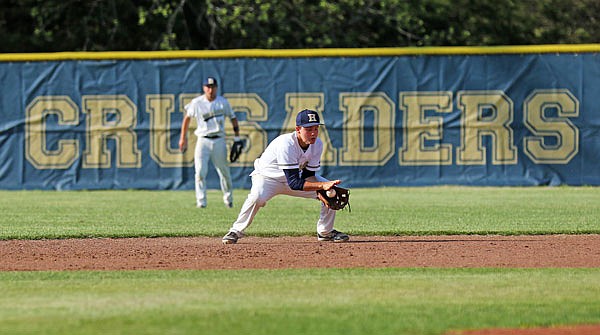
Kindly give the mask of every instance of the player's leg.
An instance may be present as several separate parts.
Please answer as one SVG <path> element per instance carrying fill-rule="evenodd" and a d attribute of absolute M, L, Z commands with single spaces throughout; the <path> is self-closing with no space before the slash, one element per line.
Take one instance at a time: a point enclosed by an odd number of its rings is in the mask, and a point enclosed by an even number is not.
<path fill-rule="evenodd" d="M 318 239 L 321 241 L 325 241 L 344 242 L 349 240 L 349 236 L 341 232 L 335 230 L 334 227 L 336 211 L 330 209 L 322 203 L 321 204 L 320 215 L 317 224 L 317 229 Z M 288 188 L 287 194 L 294 196 L 319 200 L 315 191 L 294 191 Z M 315 175 L 318 181 L 327 181 L 329 180 L 319 175 Z"/>
<path fill-rule="evenodd" d="M 211 159 L 219 176 L 220 180 L 220 187 L 223 193 L 223 201 L 227 207 L 232 207 L 233 203 L 232 187 L 232 183 L 230 169 L 229 164 L 227 160 L 227 151 L 226 142 L 225 138 L 220 138 L 212 141 L 213 147 L 211 155 Z"/>
<path fill-rule="evenodd" d="M 334 226 L 336 211 L 330 209 L 322 203 L 321 204 L 320 218 L 317 222 L 317 236 L 319 241 L 345 242 L 349 240 L 349 236 L 346 234 L 338 231 L 334 229 Z"/>
<path fill-rule="evenodd" d="M 199 207 L 206 207 L 207 203 L 206 196 L 206 181 L 205 181 L 208 170 L 208 162 L 210 158 L 210 148 L 207 144 L 208 140 L 207 140 L 199 136 L 196 145 L 194 158 L 195 176 L 195 190 L 197 205 Z"/>
<path fill-rule="evenodd" d="M 265 206 L 268 200 L 281 193 L 285 184 L 276 181 L 257 174 L 252 176 L 252 185 L 251 190 L 247 198 L 243 204 L 239 214 L 236 220 L 233 224 L 228 234 L 223 237 L 223 243 L 230 244 L 236 243 L 238 238 L 244 237 L 244 231 L 249 227 L 258 211 L 260 208 Z M 233 232 L 233 236 L 229 235 Z"/>

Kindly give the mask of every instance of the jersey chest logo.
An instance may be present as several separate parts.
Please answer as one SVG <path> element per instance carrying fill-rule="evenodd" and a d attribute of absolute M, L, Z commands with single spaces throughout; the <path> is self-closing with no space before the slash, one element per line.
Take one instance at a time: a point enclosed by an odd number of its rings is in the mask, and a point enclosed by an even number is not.
<path fill-rule="evenodd" d="M 299 169 L 302 170 L 307 166 L 308 162 L 308 160 L 307 159 L 303 157 L 300 161 L 299 165 Z"/>

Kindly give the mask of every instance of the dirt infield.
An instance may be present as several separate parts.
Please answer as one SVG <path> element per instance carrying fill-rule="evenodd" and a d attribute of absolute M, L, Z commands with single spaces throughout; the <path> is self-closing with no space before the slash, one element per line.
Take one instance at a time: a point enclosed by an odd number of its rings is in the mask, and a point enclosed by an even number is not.
<path fill-rule="evenodd" d="M 130 270 L 153 269 L 259 269 L 314 268 L 387 267 L 515 267 L 526 268 L 549 267 L 600 267 L 600 235 L 554 235 L 528 236 L 463 235 L 457 236 L 406 236 L 400 237 L 352 236 L 350 243 L 318 242 L 315 237 L 243 238 L 237 245 L 222 245 L 219 238 L 153 238 L 34 240 L 14 240 L 0 241 L 0 271 L 51 270 Z M 481 335 L 583 335 L 600 334 L 600 325 L 547 328 L 521 329 L 494 329 L 450 332 L 450 334 Z"/>
<path fill-rule="evenodd" d="M 222 245 L 219 238 L 136 238 L 114 239 L 14 240 L 0 241 L 0 271 L 49 270 L 127 270 L 150 269 L 261 269 L 294 268 L 409 267 L 600 267 L 600 235 L 553 235 L 531 236 L 460 235 L 456 236 L 412 236 L 392 237 L 370 236 L 353 236 L 350 242 L 344 243 L 318 242 L 315 237 L 293 237 L 271 238 L 245 237 L 237 245 Z"/>

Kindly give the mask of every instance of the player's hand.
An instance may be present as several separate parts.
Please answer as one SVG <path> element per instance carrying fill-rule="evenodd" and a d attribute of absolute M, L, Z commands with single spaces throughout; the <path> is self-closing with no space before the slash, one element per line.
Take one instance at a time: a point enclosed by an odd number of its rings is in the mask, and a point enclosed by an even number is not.
<path fill-rule="evenodd" d="M 324 182 L 322 186 L 322 189 L 326 191 L 330 189 L 335 185 L 337 185 L 341 183 L 341 180 L 331 180 L 333 181 Z"/>
<path fill-rule="evenodd" d="M 187 144 L 186 138 L 182 138 L 181 140 L 180 138 L 179 145 L 179 149 L 182 153 L 183 152 L 186 150 Z"/>

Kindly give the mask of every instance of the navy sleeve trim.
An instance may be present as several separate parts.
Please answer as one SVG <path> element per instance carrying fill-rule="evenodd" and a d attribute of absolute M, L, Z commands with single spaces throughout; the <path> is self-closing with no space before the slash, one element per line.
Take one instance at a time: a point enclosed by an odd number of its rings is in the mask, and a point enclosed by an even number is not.
<path fill-rule="evenodd" d="M 284 172 L 286 176 L 287 182 L 289 186 L 292 190 L 303 190 L 305 180 L 300 177 L 300 170 L 298 169 L 284 169 Z"/>
<path fill-rule="evenodd" d="M 312 176 L 315 176 L 316 172 L 312 170 L 309 170 L 305 168 L 305 169 L 302 170 L 302 179 L 305 179 Z"/>

